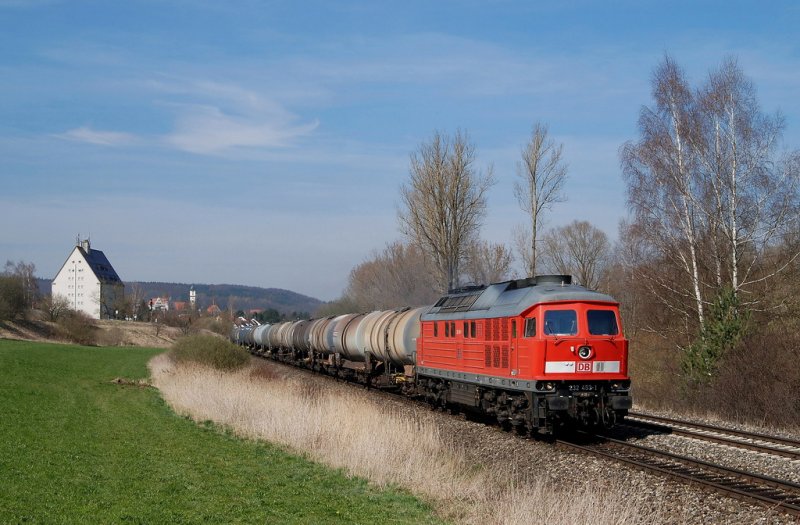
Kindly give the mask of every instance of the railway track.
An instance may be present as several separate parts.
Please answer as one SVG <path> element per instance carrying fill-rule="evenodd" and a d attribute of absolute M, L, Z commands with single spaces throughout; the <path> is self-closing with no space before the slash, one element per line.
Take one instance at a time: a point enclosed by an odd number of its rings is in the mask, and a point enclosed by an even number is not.
<path fill-rule="evenodd" d="M 646 471 L 654 472 L 711 489 L 723 494 L 745 501 L 762 505 L 796 516 L 800 516 L 800 485 L 771 477 L 743 471 L 640 445 L 619 440 L 605 436 L 581 433 L 583 437 L 593 441 L 589 444 L 583 444 L 570 440 L 556 440 L 557 445 L 563 448 L 606 458 L 627 464 Z"/>
<path fill-rule="evenodd" d="M 684 436 L 763 453 L 785 457 L 794 460 L 800 459 L 800 441 L 758 433 L 738 430 L 705 424 L 635 412 L 630 412 L 624 421 L 624 425 L 665 433 Z"/>

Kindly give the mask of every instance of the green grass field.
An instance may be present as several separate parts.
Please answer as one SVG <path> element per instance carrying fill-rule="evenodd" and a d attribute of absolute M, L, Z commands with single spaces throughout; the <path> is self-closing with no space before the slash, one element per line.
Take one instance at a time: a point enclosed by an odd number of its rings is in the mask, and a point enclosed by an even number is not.
<path fill-rule="evenodd" d="M 437 523 L 428 507 L 406 493 L 390 490 L 382 491 L 337 472 L 287 454 L 270 445 L 245 441 L 178 416 L 167 407 L 154 388 L 112 384 L 115 377 L 146 378 L 146 361 L 160 350 L 133 348 L 96 348 L 0 340 L 0 523 L 103 523 L 120 522 L 143 523 Z"/>

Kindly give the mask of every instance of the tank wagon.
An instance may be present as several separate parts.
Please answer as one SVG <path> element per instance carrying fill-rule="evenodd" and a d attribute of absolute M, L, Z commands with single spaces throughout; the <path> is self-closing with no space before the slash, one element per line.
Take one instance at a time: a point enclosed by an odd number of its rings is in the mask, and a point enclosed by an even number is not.
<path fill-rule="evenodd" d="M 628 372 L 628 343 L 623 334 L 618 303 L 611 297 L 571 283 L 571 277 L 558 275 L 508 281 L 452 291 L 431 306 L 385 310 L 233 329 L 230 339 L 251 349 L 253 353 L 379 388 L 394 389 L 437 406 L 484 414 L 517 431 L 551 433 L 563 426 L 612 426 L 627 414 L 632 402 Z"/>

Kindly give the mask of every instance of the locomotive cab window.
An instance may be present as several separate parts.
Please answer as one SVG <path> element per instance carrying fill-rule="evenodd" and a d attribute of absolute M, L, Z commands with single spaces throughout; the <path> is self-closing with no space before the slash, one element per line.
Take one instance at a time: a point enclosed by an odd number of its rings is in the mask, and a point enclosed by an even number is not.
<path fill-rule="evenodd" d="M 445 334 L 444 332 L 445 337 L 450 337 L 449 323 L 447 322 L 444 323 L 445 329 Z"/>
<path fill-rule="evenodd" d="M 614 311 L 608 310 L 588 310 L 587 316 L 589 331 L 590 335 L 618 335 L 619 332 Z"/>
<path fill-rule="evenodd" d="M 524 333 L 524 337 L 528 338 L 536 336 L 536 318 L 526 318 L 525 321 Z"/>
<path fill-rule="evenodd" d="M 577 335 L 577 315 L 575 310 L 547 310 L 544 316 L 544 335 Z"/>
<path fill-rule="evenodd" d="M 511 333 L 512 339 L 515 339 L 517 336 L 516 320 L 512 319 L 511 322 Z"/>

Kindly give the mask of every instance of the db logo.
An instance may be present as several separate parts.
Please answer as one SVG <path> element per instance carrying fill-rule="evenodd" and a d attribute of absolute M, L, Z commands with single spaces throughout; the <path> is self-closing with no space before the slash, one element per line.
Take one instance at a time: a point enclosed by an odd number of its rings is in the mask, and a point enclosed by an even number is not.
<path fill-rule="evenodd" d="M 590 362 L 577 362 L 576 365 L 576 372 L 581 373 L 581 372 L 586 373 L 591 373 L 592 371 L 592 363 Z"/>

